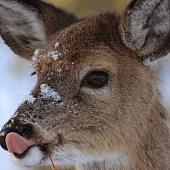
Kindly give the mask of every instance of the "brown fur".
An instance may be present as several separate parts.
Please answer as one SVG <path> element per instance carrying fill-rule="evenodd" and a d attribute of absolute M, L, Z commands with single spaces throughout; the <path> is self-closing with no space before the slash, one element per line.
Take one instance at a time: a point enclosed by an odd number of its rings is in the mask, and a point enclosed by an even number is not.
<path fill-rule="evenodd" d="M 130 16 L 125 12 L 122 17 L 118 16 L 112 13 L 101 14 L 88 19 L 80 20 L 70 14 L 71 19 L 67 17 L 68 13 L 47 5 L 39 1 L 30 1 L 34 8 L 39 11 L 39 15 L 44 15 L 48 7 L 56 12 L 55 18 L 59 12 L 65 19 L 59 28 L 49 24 L 43 20 L 47 39 L 47 46 L 41 48 L 32 61 L 37 73 L 38 80 L 36 85 L 30 94 L 37 99 L 32 103 L 26 101 L 16 110 L 17 116 L 8 121 L 2 130 L 3 133 L 8 125 L 14 128 L 20 128 L 25 127 L 26 131 L 23 136 L 34 143 L 39 146 L 44 143 L 49 146 L 53 159 L 60 165 L 72 165 L 79 169 L 133 169 L 155 169 L 169 169 L 170 156 L 169 147 L 169 133 L 168 128 L 165 123 L 167 113 L 159 101 L 160 96 L 156 86 L 156 79 L 153 73 L 153 69 L 144 65 L 141 59 L 157 60 L 158 56 L 154 57 L 158 49 L 161 56 L 168 53 L 170 48 L 167 39 L 169 32 L 164 34 L 164 40 L 157 39 L 160 46 L 165 43 L 165 48 L 151 47 L 143 53 L 143 48 L 148 42 L 147 38 L 141 48 L 137 43 L 138 49 L 133 49 L 134 42 L 130 42 L 134 35 L 128 34 L 129 29 L 128 25 L 131 20 L 127 20 Z M 82 86 L 82 81 L 88 74 L 95 70 L 100 70 L 108 73 L 108 82 L 103 88 L 90 88 L 86 86 Z M 47 85 L 61 96 L 61 100 L 56 101 L 52 97 L 43 97 L 42 90 L 42 83 Z M 18 51 L 19 47 L 11 46 L 7 32 L 3 36 L 12 49 L 19 55 L 23 56 L 27 51 L 22 47 L 22 52 Z M 140 3 L 134 0 L 127 9 L 127 11 L 131 9 L 131 13 L 142 6 L 144 1 Z M 63 158 L 65 163 L 60 157 L 63 151 L 68 152 L 68 155 Z M 43 161 L 46 161 L 48 155 L 44 153 Z M 54 23 L 62 22 L 57 17 Z M 29 8 L 28 2 L 24 0 L 25 6 Z M 39 9 L 35 2 L 42 4 Z M 54 55 L 58 55 L 58 59 L 53 59 Z M 53 19 L 53 13 L 49 12 Z M 52 22 L 48 18 L 44 20 Z M 53 34 L 56 28 L 56 35 Z M 80 162 L 82 158 L 85 162 Z M 135 9 L 133 3 L 137 6 Z M 28 58 L 27 54 L 24 58 Z"/>

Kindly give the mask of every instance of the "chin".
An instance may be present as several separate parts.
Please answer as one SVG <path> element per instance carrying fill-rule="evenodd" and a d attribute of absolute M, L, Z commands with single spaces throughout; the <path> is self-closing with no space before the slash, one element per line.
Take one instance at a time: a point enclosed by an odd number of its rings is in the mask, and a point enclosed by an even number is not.
<path fill-rule="evenodd" d="M 32 146 L 29 150 L 26 151 L 28 152 L 21 154 L 23 155 L 19 155 L 14 153 L 12 155 L 12 159 L 17 166 L 25 167 L 29 167 L 38 166 L 42 164 L 43 162 L 44 154 L 42 149 L 41 151 L 41 148 L 36 146 Z"/>

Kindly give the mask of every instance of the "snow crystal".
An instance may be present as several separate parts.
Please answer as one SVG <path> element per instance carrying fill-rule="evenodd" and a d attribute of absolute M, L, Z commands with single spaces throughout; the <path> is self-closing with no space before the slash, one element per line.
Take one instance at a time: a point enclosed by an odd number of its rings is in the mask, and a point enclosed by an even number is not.
<path fill-rule="evenodd" d="M 35 63 L 36 62 L 38 57 L 42 57 L 42 58 L 46 59 L 46 57 L 51 57 L 55 60 L 58 60 L 58 57 L 62 55 L 63 54 L 67 54 L 69 52 L 63 45 L 63 50 L 64 51 L 60 52 L 51 48 L 48 50 L 48 53 L 43 55 L 44 54 L 41 54 L 39 49 L 35 50 L 34 54 L 32 58 L 33 62 L 34 65 Z M 56 42 L 54 45 L 55 49 L 56 48 L 59 46 L 59 42 Z M 40 51 L 43 52 L 45 53 L 45 49 L 44 51 Z"/>
<path fill-rule="evenodd" d="M 57 60 L 60 55 L 61 57 L 61 53 L 60 53 L 57 51 L 50 51 L 49 50 L 47 58 L 48 57 L 53 56 L 51 57 L 55 60 Z"/>
<path fill-rule="evenodd" d="M 56 42 L 55 47 L 55 48 L 59 46 L 59 42 Z"/>
<path fill-rule="evenodd" d="M 0 136 L 5 136 L 5 132 L 3 130 L 0 134 Z"/>
<path fill-rule="evenodd" d="M 6 128 L 11 128 L 11 126 L 13 125 L 10 124 L 6 125 Z"/>
<path fill-rule="evenodd" d="M 18 117 L 19 112 L 17 112 L 13 114 L 10 119 L 12 119 L 16 117 L 17 115 Z"/>
<path fill-rule="evenodd" d="M 50 97 L 57 101 L 61 100 L 61 98 L 58 93 L 53 90 L 55 89 L 51 89 L 50 86 L 47 85 L 47 84 L 43 84 L 39 87 L 41 87 L 41 93 L 43 98 L 49 98 Z"/>
<path fill-rule="evenodd" d="M 37 49 L 37 51 L 36 49 L 32 58 L 33 61 L 37 61 L 37 58 L 39 53 L 39 49 Z"/>
<path fill-rule="evenodd" d="M 39 49 L 37 49 L 36 51 L 35 49 L 34 55 L 36 55 L 36 57 L 39 53 Z"/>
<path fill-rule="evenodd" d="M 66 30 L 63 34 L 64 37 L 67 33 L 67 32 Z"/>
<path fill-rule="evenodd" d="M 57 70 L 60 74 L 62 70 L 63 69 L 59 68 L 61 69 L 57 68 Z"/>
<path fill-rule="evenodd" d="M 37 99 L 34 97 L 32 96 L 34 95 L 29 95 L 24 98 L 24 102 L 27 101 L 29 103 L 35 103 L 33 102 Z"/>
<path fill-rule="evenodd" d="M 69 51 L 70 50 L 66 49 L 66 52 L 69 53 Z"/>
<path fill-rule="evenodd" d="M 35 50 L 34 54 L 32 58 L 33 64 L 35 64 L 35 61 L 36 63 L 38 57 L 44 58 L 45 59 L 49 57 L 51 57 L 55 60 L 58 60 L 58 57 L 62 55 L 62 54 L 66 54 L 69 53 L 69 49 L 68 51 L 64 45 L 63 47 L 63 51 L 60 52 L 54 49 L 54 48 L 50 48 L 48 49 L 47 54 L 46 53 L 45 55 L 46 51 L 44 50 L 40 52 L 40 49 Z M 59 45 L 59 42 L 56 42 L 54 45 L 54 46 L 56 49 Z"/>

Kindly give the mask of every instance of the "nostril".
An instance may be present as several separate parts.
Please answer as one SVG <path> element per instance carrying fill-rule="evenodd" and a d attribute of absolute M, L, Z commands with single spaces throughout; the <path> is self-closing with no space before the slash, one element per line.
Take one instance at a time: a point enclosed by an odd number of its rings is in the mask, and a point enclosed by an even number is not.
<path fill-rule="evenodd" d="M 21 135 L 23 132 L 23 130 L 21 129 L 7 128 L 3 129 L 0 133 L 0 144 L 3 149 L 8 150 L 6 143 L 6 137 L 10 132 L 14 132 Z"/>

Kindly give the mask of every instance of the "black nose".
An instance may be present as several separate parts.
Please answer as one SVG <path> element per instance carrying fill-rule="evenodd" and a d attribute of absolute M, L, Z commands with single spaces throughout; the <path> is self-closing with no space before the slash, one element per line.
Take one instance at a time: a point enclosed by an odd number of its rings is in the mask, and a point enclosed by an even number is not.
<path fill-rule="evenodd" d="M 20 135 L 20 136 L 24 136 L 29 137 L 31 134 L 32 136 L 32 126 L 30 125 L 26 125 L 22 126 L 18 127 L 18 126 L 15 128 L 5 127 L 1 130 L 0 135 L 0 144 L 3 149 L 8 150 L 6 143 L 6 137 L 10 132 L 14 132 Z"/>

